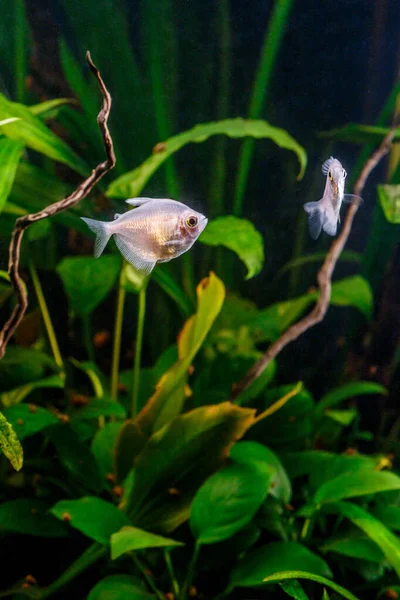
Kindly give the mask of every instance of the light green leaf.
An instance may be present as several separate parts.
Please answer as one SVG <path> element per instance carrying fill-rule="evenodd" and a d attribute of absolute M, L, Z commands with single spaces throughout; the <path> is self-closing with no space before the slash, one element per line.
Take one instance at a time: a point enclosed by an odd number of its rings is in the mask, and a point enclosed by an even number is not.
<path fill-rule="evenodd" d="M 340 306 L 351 306 L 356 308 L 361 311 L 368 320 L 372 317 L 373 307 L 373 297 L 371 288 L 367 280 L 360 276 L 356 275 L 336 282 L 332 285 L 331 303 Z"/>
<path fill-rule="evenodd" d="M 9 117 L 11 118 L 7 118 L 0 121 L 0 127 L 9 124 L 7 123 L 12 123 L 19 120 L 19 118 L 17 117 Z"/>
<path fill-rule="evenodd" d="M 305 593 L 300 583 L 296 580 L 288 580 L 281 583 L 280 584 L 281 587 L 286 593 L 288 595 L 296 600 L 309 600 L 309 597 Z"/>
<path fill-rule="evenodd" d="M 323 577 L 307 572 L 294 570 L 292 571 L 287 571 L 277 572 L 263 580 L 266 583 L 277 583 L 288 580 L 297 579 L 305 579 L 319 583 L 333 590 L 347 600 L 360 600 L 350 592 L 341 586 Z"/>
<path fill-rule="evenodd" d="M 316 408 L 316 413 L 322 413 L 327 409 L 337 405 L 346 400 L 358 396 L 372 394 L 387 395 L 387 391 L 385 387 L 378 383 L 366 381 L 357 381 L 355 382 L 350 382 L 330 391 L 322 397 Z"/>
<path fill-rule="evenodd" d="M 95 458 L 98 466 L 99 472 L 104 479 L 108 473 L 113 473 L 114 471 L 113 456 L 115 443 L 122 424 L 115 422 L 110 422 L 96 432 L 91 444 L 91 451 Z"/>
<path fill-rule="evenodd" d="M 72 98 L 60 98 L 58 99 L 53 99 L 45 101 L 39 104 L 31 105 L 28 107 L 30 111 L 33 115 L 41 117 L 43 119 L 52 119 L 57 115 L 60 108 L 66 105 L 77 104 L 76 100 Z"/>
<path fill-rule="evenodd" d="M 210 246 L 224 246 L 234 251 L 245 264 L 248 271 L 246 279 L 250 279 L 256 275 L 261 271 L 264 261 L 264 249 L 263 238 L 259 232 L 250 221 L 230 215 L 220 217 L 209 222 L 207 226 L 199 238 L 199 241 Z"/>
<path fill-rule="evenodd" d="M 268 577 L 273 575 L 281 570 L 286 571 L 290 571 L 301 565 L 307 572 L 324 577 L 332 577 L 332 573 L 326 562 L 321 558 L 302 545 L 296 542 L 271 542 L 250 552 L 242 558 L 232 570 L 230 580 L 230 587 L 247 587 L 260 586 Z"/>
<path fill-rule="evenodd" d="M 314 504 L 318 505 L 343 499 L 386 491 L 400 489 L 400 477 L 391 472 L 383 471 L 374 471 L 365 469 L 354 472 L 345 473 L 323 483 L 316 493 L 313 500 Z"/>
<path fill-rule="evenodd" d="M 337 513 L 345 517 L 367 534 L 381 549 L 385 555 L 388 561 L 396 571 L 398 577 L 400 577 L 400 539 L 395 535 L 380 522 L 360 507 L 352 503 L 346 502 L 338 502 L 328 506 L 327 511 Z"/>
<path fill-rule="evenodd" d="M 329 552 L 334 552 L 351 558 L 355 558 L 380 563 L 384 560 L 384 555 L 381 549 L 376 544 L 376 543 L 367 537 L 362 537 L 358 534 L 352 533 L 347 534 L 327 541 L 319 550 L 324 553 Z"/>
<path fill-rule="evenodd" d="M 42 500 L 34 498 L 17 498 L 0 504 L 0 531 L 5 531 L 50 538 L 57 537 L 65 537 L 68 533 L 67 528 L 49 513 L 49 505 Z"/>
<path fill-rule="evenodd" d="M 4 410 L 4 414 L 12 425 L 20 440 L 24 439 L 39 432 L 45 428 L 59 423 L 58 419 L 54 414 L 43 408 L 35 405 L 21 404 L 17 404 Z"/>
<path fill-rule="evenodd" d="M 58 137 L 37 118 L 31 112 L 27 106 L 13 102 L 7 100 L 4 96 L 0 94 L 0 120 L 7 119 L 11 117 L 18 117 L 17 121 L 7 123 L 1 128 L 1 132 L 12 140 L 19 141 L 25 145 L 47 156 L 52 159 L 65 164 L 82 175 L 88 174 L 88 168 L 84 161 L 62 140 Z"/>
<path fill-rule="evenodd" d="M 138 294 L 145 284 L 148 278 L 139 273 L 133 266 L 128 263 L 124 262 L 122 269 L 121 280 L 121 284 L 124 290 L 129 293 L 133 293 Z"/>
<path fill-rule="evenodd" d="M 11 390 L 7 392 L 3 392 L 0 396 L 1 403 L 6 407 L 13 406 L 21 402 L 33 391 L 37 389 L 52 388 L 63 388 L 65 384 L 65 380 L 57 375 L 53 375 L 46 378 L 32 382 Z"/>
<path fill-rule="evenodd" d="M 9 139 L 5 138 L 0 139 L 0 214 L 3 209 L 8 197 L 13 184 L 18 165 L 21 158 L 24 147 L 23 143 Z"/>
<path fill-rule="evenodd" d="M 171 548 L 177 546 L 183 546 L 183 543 L 175 540 L 158 535 L 149 532 L 135 527 L 128 526 L 123 528 L 111 536 L 111 559 L 116 559 L 123 554 L 131 551 L 149 548 L 155 548 L 162 547 Z"/>
<path fill-rule="evenodd" d="M 0 447 L 5 456 L 7 457 L 16 471 L 18 471 L 22 468 L 23 462 L 23 450 L 21 445 L 13 428 L 4 415 L 0 412 Z"/>
<path fill-rule="evenodd" d="M 200 488 L 197 492 L 192 505 L 190 516 L 190 523 L 191 531 L 199 544 L 211 544 L 222 541 L 233 536 L 250 521 L 267 495 L 271 479 L 269 468 L 257 468 L 257 464 L 253 467 L 247 464 L 233 464 L 212 475 Z"/>
<path fill-rule="evenodd" d="M 86 315 L 91 313 L 98 306 L 111 290 L 118 276 L 121 266 L 121 258 L 117 255 L 105 255 L 97 259 L 90 257 L 69 257 L 62 260 L 58 265 L 57 270 L 62 280 L 72 308 L 79 315 Z"/>
<path fill-rule="evenodd" d="M 279 146 L 296 153 L 300 163 L 300 171 L 299 178 L 303 175 L 306 164 L 306 152 L 286 131 L 272 126 L 261 120 L 246 120 L 238 118 L 197 125 L 192 129 L 175 136 L 163 142 L 162 147 L 137 168 L 123 175 L 111 183 L 107 191 L 107 196 L 125 198 L 138 196 L 147 182 L 158 168 L 173 154 L 189 143 L 196 142 L 204 142 L 212 135 L 227 135 L 233 138 L 253 137 L 270 139 Z"/>
<path fill-rule="evenodd" d="M 349 426 L 354 420 L 358 416 L 358 411 L 355 409 L 349 409 L 345 410 L 326 410 L 323 414 L 327 417 L 343 426 Z"/>
<path fill-rule="evenodd" d="M 278 458 L 270 449 L 263 445 L 256 442 L 246 441 L 235 443 L 230 452 L 230 460 L 243 464 L 255 464 L 259 462 L 266 465 L 271 473 L 271 480 L 269 493 L 286 504 L 290 502 L 292 491 L 290 481 L 282 464 Z"/>
<path fill-rule="evenodd" d="M 97 583 L 92 589 L 87 597 L 87 600 L 151 600 L 156 599 L 156 595 L 147 593 L 143 587 L 141 581 L 134 577 L 127 575 L 112 575 L 106 577 Z"/>
<path fill-rule="evenodd" d="M 135 480 L 132 492 L 125 510 L 130 516 L 134 525 L 146 529 L 158 530 L 167 533 L 174 529 L 188 518 L 193 497 L 203 482 L 223 464 L 230 447 L 234 440 L 239 439 L 253 422 L 255 410 L 237 407 L 230 402 L 200 407 L 175 418 L 151 437 L 135 462 Z M 173 488 L 179 493 L 172 495 L 168 492 Z"/>
<path fill-rule="evenodd" d="M 114 505 L 99 498 L 93 497 L 84 497 L 77 500 L 66 500 L 60 501 L 51 509 L 51 513 L 61 520 L 68 521 L 70 525 L 82 532 L 85 535 L 103 545 L 108 545 L 110 542 L 111 535 L 125 526 L 129 525 L 129 520 L 125 514 Z"/>
<path fill-rule="evenodd" d="M 400 224 L 400 184 L 395 185 L 377 185 L 378 195 L 381 206 L 388 222 L 394 224 Z"/>
<path fill-rule="evenodd" d="M 391 505 L 387 505 L 386 503 L 378 503 L 375 508 L 371 511 L 374 517 L 381 521 L 385 526 L 392 530 L 400 532 L 400 507 Z"/>

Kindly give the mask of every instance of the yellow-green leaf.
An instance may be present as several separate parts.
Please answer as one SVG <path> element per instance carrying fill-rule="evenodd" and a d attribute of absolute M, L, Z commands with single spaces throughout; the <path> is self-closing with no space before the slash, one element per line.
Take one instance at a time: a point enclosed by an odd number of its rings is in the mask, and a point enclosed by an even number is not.
<path fill-rule="evenodd" d="M 21 445 L 14 430 L 2 413 L 0 413 L 0 447 L 4 454 L 10 461 L 15 470 L 19 471 L 22 467 L 23 463 L 23 450 Z"/>
<path fill-rule="evenodd" d="M 171 548 L 177 546 L 183 546 L 183 543 L 172 539 L 157 535 L 136 527 L 126 526 L 111 536 L 111 559 L 116 559 L 123 554 L 131 551 L 149 548 L 155 548 L 162 547 Z"/>
<path fill-rule="evenodd" d="M 378 185 L 378 192 L 379 200 L 386 218 L 389 223 L 396 224 L 400 224 L 400 185 L 398 184 L 396 185 Z"/>
<path fill-rule="evenodd" d="M 0 139 L 0 214 L 3 209 L 12 187 L 19 162 L 21 158 L 24 147 L 22 142 L 12 140 L 7 138 Z"/>

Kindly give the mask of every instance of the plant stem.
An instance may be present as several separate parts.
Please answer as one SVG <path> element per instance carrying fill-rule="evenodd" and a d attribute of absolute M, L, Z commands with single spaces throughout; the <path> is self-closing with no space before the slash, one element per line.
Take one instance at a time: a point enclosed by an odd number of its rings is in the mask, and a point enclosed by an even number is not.
<path fill-rule="evenodd" d="M 92 341 L 91 324 L 91 319 L 90 314 L 85 314 L 82 316 L 83 332 L 84 341 L 88 357 L 90 362 L 95 363 L 95 354 L 93 345 Z"/>
<path fill-rule="evenodd" d="M 118 395 L 119 369 L 121 346 L 121 339 L 123 322 L 124 306 L 125 296 L 126 292 L 122 285 L 122 269 L 121 271 L 118 288 L 117 303 L 115 320 L 112 358 L 111 377 L 111 387 L 110 391 L 112 400 L 117 401 Z"/>
<path fill-rule="evenodd" d="M 187 595 L 193 580 L 196 563 L 200 552 L 201 544 L 196 543 L 192 557 L 189 565 L 186 579 L 182 588 L 181 600 L 187 600 Z"/>
<path fill-rule="evenodd" d="M 253 86 L 253 90 L 248 112 L 248 117 L 253 119 L 259 117 L 267 95 L 270 82 L 276 62 L 277 56 L 282 42 L 292 5 L 294 0 L 276 0 L 268 26 L 261 53 L 261 57 Z M 241 216 L 244 195 L 246 188 L 250 167 L 254 145 L 253 140 L 246 140 L 242 145 L 237 173 L 236 184 L 233 208 L 233 214 L 237 216 Z"/>
<path fill-rule="evenodd" d="M 179 598 L 180 590 L 179 584 L 176 578 L 169 550 L 165 550 L 164 555 L 168 571 L 171 581 L 174 595 L 177 600 Z"/>
<path fill-rule="evenodd" d="M 135 552 L 132 552 L 131 554 L 133 561 L 138 569 L 143 575 L 150 588 L 152 589 L 159 599 L 160 600 L 165 600 L 165 597 L 155 585 L 152 579 L 143 565 Z"/>
<path fill-rule="evenodd" d="M 30 274 L 37 298 L 46 330 L 49 342 L 56 364 L 60 369 L 64 368 L 62 357 L 60 351 L 48 308 L 37 272 L 32 262 L 29 266 Z"/>
<path fill-rule="evenodd" d="M 146 295 L 147 283 L 145 283 L 139 293 L 139 302 L 137 326 L 134 361 L 132 393 L 132 410 L 131 417 L 134 418 L 137 414 L 137 405 L 140 377 L 141 355 L 142 350 L 143 334 L 146 306 Z"/>

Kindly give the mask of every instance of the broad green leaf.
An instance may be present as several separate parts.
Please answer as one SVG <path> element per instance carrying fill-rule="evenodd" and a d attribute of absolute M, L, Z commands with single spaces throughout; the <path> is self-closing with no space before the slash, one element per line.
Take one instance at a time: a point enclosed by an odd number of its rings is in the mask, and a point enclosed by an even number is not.
<path fill-rule="evenodd" d="M 358 415 L 358 411 L 356 409 L 338 410 L 329 410 L 329 409 L 324 412 L 324 416 L 325 416 L 345 427 L 350 425 Z"/>
<path fill-rule="evenodd" d="M 339 128 L 321 132 L 320 135 L 322 137 L 351 142 L 358 144 L 372 143 L 374 146 L 380 143 L 389 131 L 389 128 L 380 126 L 363 125 L 351 123 Z M 400 138 L 400 134 L 397 129 L 395 136 L 395 140 Z"/>
<path fill-rule="evenodd" d="M 0 412 L 0 447 L 2 451 L 11 463 L 15 470 L 18 471 L 22 468 L 23 462 L 23 449 L 11 424 L 9 423 L 4 415 Z"/>
<path fill-rule="evenodd" d="M 2 133 L 12 140 L 19 141 L 25 145 L 45 155 L 54 160 L 65 164 L 82 175 L 87 175 L 88 168 L 84 161 L 62 140 L 58 137 L 49 129 L 36 117 L 32 114 L 28 107 L 8 100 L 0 93 L 0 120 L 18 116 L 18 120 L 4 125 L 1 129 Z"/>
<path fill-rule="evenodd" d="M 271 480 L 270 471 L 266 468 L 258 469 L 247 464 L 233 464 L 212 475 L 198 490 L 192 504 L 190 516 L 190 523 L 191 531 L 199 544 L 211 544 L 222 541 L 233 536 L 250 521 L 267 495 Z"/>
<path fill-rule="evenodd" d="M 371 395 L 387 395 L 387 391 L 385 387 L 378 383 L 367 381 L 357 381 L 355 382 L 350 382 L 330 391 L 322 397 L 316 408 L 316 412 L 321 412 L 338 404 L 339 404 L 345 400 L 358 396 L 373 394 Z"/>
<path fill-rule="evenodd" d="M 134 525 L 146 529 L 169 533 L 189 517 L 191 503 L 195 494 L 204 481 L 223 463 L 233 442 L 241 438 L 253 421 L 255 410 L 238 407 L 228 402 L 217 405 L 201 407 L 175 418 L 151 437 L 135 462 L 135 483 L 125 511 L 131 516 Z M 176 490 L 177 493 L 171 494 L 170 489 Z"/>
<path fill-rule="evenodd" d="M 39 432 L 45 428 L 59 423 L 58 419 L 54 414 L 43 408 L 32 404 L 23 404 L 18 404 L 5 409 L 4 414 L 15 430 L 20 440 L 24 439 Z"/>
<path fill-rule="evenodd" d="M 0 399 L 3 406 L 8 407 L 13 406 L 21 402 L 32 392 L 37 389 L 52 388 L 63 388 L 65 384 L 65 380 L 57 375 L 52 375 L 52 376 L 30 383 L 0 394 Z"/>
<path fill-rule="evenodd" d="M 43 379 L 48 371 L 57 371 L 57 366 L 54 360 L 47 354 L 31 348 L 27 348 L 16 346 L 9 346 L 5 355 L 0 362 L 0 377 L 2 389 L 7 390 L 36 380 Z M 4 273 L 0 271 L 0 279 Z"/>
<path fill-rule="evenodd" d="M 378 185 L 378 194 L 379 200 L 385 216 L 388 222 L 394 224 L 400 224 L 400 185 L 398 184 L 396 185 Z"/>
<path fill-rule="evenodd" d="M 119 478 L 123 479 L 131 468 L 135 457 L 152 431 L 155 432 L 181 412 L 186 397 L 188 377 L 188 371 L 222 306 L 224 300 L 225 292 L 223 283 L 213 272 L 209 277 L 202 280 L 197 287 L 198 308 L 196 313 L 187 320 L 178 338 L 178 359 L 162 376 L 156 387 L 156 391 L 134 420 L 127 421 L 121 432 L 117 449 L 117 470 Z M 136 432 L 136 441 L 131 445 L 132 431 Z"/>
<path fill-rule="evenodd" d="M 122 425 L 121 423 L 114 422 L 110 422 L 96 432 L 91 444 L 91 451 L 95 458 L 98 466 L 99 472 L 104 479 L 108 473 L 113 473 L 114 471 L 113 456 L 116 440 Z"/>
<path fill-rule="evenodd" d="M 350 592 L 341 586 L 325 578 L 318 575 L 302 571 L 292 570 L 294 571 L 287 571 L 277 572 L 263 580 L 266 583 L 278 583 L 284 581 L 302 579 L 313 581 L 325 586 L 333 590 L 347 600 L 360 600 Z"/>
<path fill-rule="evenodd" d="M 210 246 L 224 246 L 234 251 L 245 264 L 248 271 L 246 279 L 250 279 L 256 275 L 261 271 L 264 261 L 264 249 L 263 238 L 259 232 L 250 221 L 230 215 L 217 218 L 209 222 L 206 228 L 199 238 L 199 241 Z"/>
<path fill-rule="evenodd" d="M 396 531 L 400 531 L 400 507 L 396 506 L 388 505 L 385 503 L 378 503 L 372 511 L 373 516 L 379 520 L 387 527 L 392 530 Z"/>
<path fill-rule="evenodd" d="M 0 531 L 5 531 L 18 533 L 42 537 L 65 537 L 68 531 L 65 525 L 61 523 L 51 515 L 49 511 L 50 507 L 45 501 L 35 498 L 17 498 L 0 504 Z"/>
<path fill-rule="evenodd" d="M 231 448 L 230 457 L 232 460 L 241 464 L 255 464 L 259 462 L 267 466 L 271 473 L 271 480 L 269 493 L 286 504 L 290 502 L 292 491 L 290 481 L 282 464 L 278 458 L 270 449 L 263 445 L 256 442 L 243 441 L 236 444 Z"/>
<path fill-rule="evenodd" d="M 314 504 L 318 505 L 320 504 L 332 502 L 343 499 L 386 491 L 400 489 L 400 477 L 391 472 L 383 471 L 375 471 L 363 469 L 353 473 L 351 472 L 345 473 L 325 482 L 317 491 L 313 499 Z"/>
<path fill-rule="evenodd" d="M 58 113 L 59 109 L 66 105 L 71 104 L 76 104 L 76 100 L 72 98 L 60 98 L 48 100 L 38 104 L 32 105 L 28 107 L 30 111 L 33 115 L 41 117 L 43 119 L 53 119 Z"/>
<path fill-rule="evenodd" d="M 157 548 L 162 547 L 171 548 L 177 546 L 184 546 L 182 542 L 176 541 L 170 538 L 163 537 L 135 527 L 130 526 L 126 526 L 111 536 L 111 557 L 113 560 L 126 553 L 132 551 L 150 548 Z"/>
<path fill-rule="evenodd" d="M 0 214 L 3 209 L 12 187 L 19 162 L 21 158 L 24 147 L 23 143 L 5 138 L 0 140 Z"/>
<path fill-rule="evenodd" d="M 305 593 L 300 583 L 296 580 L 288 580 L 281 583 L 280 584 L 281 587 L 286 593 L 288 595 L 296 600 L 309 600 L 309 597 Z"/>
<path fill-rule="evenodd" d="M 107 196 L 125 198 L 138 196 L 147 182 L 158 168 L 173 154 L 189 143 L 206 141 L 211 135 L 226 135 L 232 138 L 238 138 L 249 137 L 270 139 L 280 147 L 295 152 L 300 162 L 300 171 L 299 178 L 303 175 L 306 164 L 306 152 L 286 131 L 272 126 L 261 120 L 246 120 L 238 118 L 197 125 L 192 129 L 175 136 L 163 142 L 157 151 L 137 168 L 123 175 L 111 183 L 107 191 Z"/>
<path fill-rule="evenodd" d="M 280 571 L 289 571 L 293 570 L 300 565 L 304 568 L 306 572 L 324 577 L 332 577 L 332 573 L 326 562 L 321 558 L 302 545 L 296 542 L 271 542 L 250 552 L 242 558 L 232 570 L 230 580 L 230 587 L 247 587 L 260 586 L 266 578 Z"/>
<path fill-rule="evenodd" d="M 58 272 L 63 281 L 64 286 L 72 308 L 78 315 L 88 315 L 98 306 L 111 290 L 119 274 L 121 266 L 121 258 L 117 255 L 105 255 L 97 259 L 90 257 L 72 257 L 64 258 L 57 267 Z"/>
<path fill-rule="evenodd" d="M 123 527 L 129 525 L 129 519 L 125 514 L 114 505 L 99 498 L 93 497 L 84 497 L 77 500 L 66 500 L 60 501 L 51 509 L 51 513 L 58 518 L 65 521 L 85 535 L 103 545 L 108 545 L 112 534 L 118 531 Z"/>
<path fill-rule="evenodd" d="M 124 406 L 119 403 L 114 401 L 109 398 L 104 398 L 90 400 L 88 404 L 71 412 L 71 417 L 74 419 L 88 420 L 89 419 L 95 419 L 101 416 L 109 417 L 108 416 L 118 417 L 123 420 L 126 416 L 126 410 Z"/>
<path fill-rule="evenodd" d="M 368 319 L 372 318 L 373 306 L 373 297 L 371 288 L 367 280 L 360 276 L 356 275 L 336 282 L 332 286 L 331 304 L 341 306 L 351 306 L 357 308 Z"/>
<path fill-rule="evenodd" d="M 47 429 L 46 434 L 51 440 L 55 447 L 60 462 L 73 478 L 88 490 L 98 493 L 104 488 L 104 482 L 100 476 L 95 459 L 87 445 L 81 441 L 69 424 L 60 424 Z"/>
<path fill-rule="evenodd" d="M 384 555 L 381 549 L 370 539 L 366 537 L 362 537 L 358 534 L 353 533 L 349 533 L 346 535 L 340 536 L 327 541 L 320 547 L 320 551 L 324 553 L 328 552 L 332 552 L 353 558 L 361 559 L 379 563 L 384 560 Z"/>
<path fill-rule="evenodd" d="M 140 580 L 132 576 L 119 574 L 105 577 L 94 586 L 87 597 L 87 600 L 155 600 L 156 596 L 145 591 Z"/>
<path fill-rule="evenodd" d="M 389 562 L 395 570 L 399 578 L 400 576 L 400 539 L 396 536 L 380 522 L 362 508 L 352 503 L 346 502 L 337 502 L 327 506 L 327 510 L 345 517 L 367 534 L 381 549 Z"/>

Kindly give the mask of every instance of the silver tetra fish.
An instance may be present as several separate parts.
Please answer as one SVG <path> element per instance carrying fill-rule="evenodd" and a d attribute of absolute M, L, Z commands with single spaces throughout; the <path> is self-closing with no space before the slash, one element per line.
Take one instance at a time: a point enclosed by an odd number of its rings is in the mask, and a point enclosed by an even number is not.
<path fill-rule="evenodd" d="M 168 199 L 134 198 L 125 201 L 136 208 L 121 215 L 116 214 L 113 222 L 104 222 L 82 217 L 92 231 L 96 233 L 94 255 L 97 259 L 103 251 L 110 237 L 114 235 L 116 244 L 124 258 L 138 271 L 147 276 L 158 262 L 167 262 L 189 250 L 206 226 L 208 219 L 203 215 L 180 202 Z"/>
<path fill-rule="evenodd" d="M 357 196 L 349 194 L 344 194 L 344 187 L 347 174 L 340 161 L 331 157 L 323 163 L 322 168 L 323 174 L 327 175 L 325 188 L 323 196 L 318 202 L 310 202 L 305 204 L 304 209 L 309 214 L 308 223 L 310 236 L 314 239 L 318 238 L 322 229 L 329 235 L 335 236 L 337 231 L 337 223 L 340 222 L 340 210 L 342 202 L 349 203 L 356 202 L 361 203 L 362 199 Z"/>

